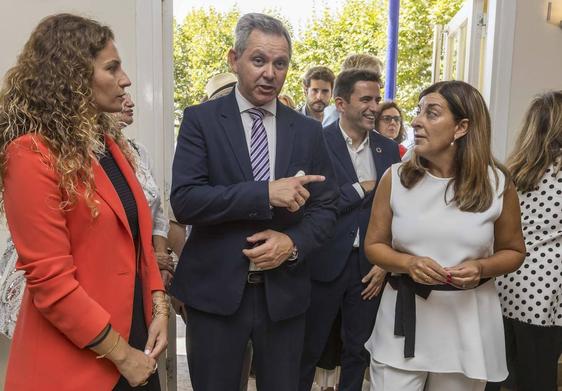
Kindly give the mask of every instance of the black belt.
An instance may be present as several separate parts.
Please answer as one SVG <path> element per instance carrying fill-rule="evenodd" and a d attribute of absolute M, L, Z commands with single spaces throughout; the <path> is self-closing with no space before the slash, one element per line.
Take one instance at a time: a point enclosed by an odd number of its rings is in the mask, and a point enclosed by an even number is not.
<path fill-rule="evenodd" d="M 249 271 L 247 277 L 247 283 L 250 284 L 260 284 L 264 283 L 264 273 L 261 271 Z"/>
<path fill-rule="evenodd" d="M 438 285 L 426 285 L 415 282 L 409 275 L 403 274 L 390 276 L 389 283 L 393 289 L 397 290 L 397 296 L 395 310 L 395 314 L 394 335 L 405 337 L 404 346 L 404 357 L 409 358 L 414 357 L 415 347 L 416 313 L 415 294 L 424 299 L 428 298 L 432 290 L 443 291 L 453 291 L 464 290 L 448 284 Z M 490 280 L 490 278 L 480 279 L 479 286 Z"/>

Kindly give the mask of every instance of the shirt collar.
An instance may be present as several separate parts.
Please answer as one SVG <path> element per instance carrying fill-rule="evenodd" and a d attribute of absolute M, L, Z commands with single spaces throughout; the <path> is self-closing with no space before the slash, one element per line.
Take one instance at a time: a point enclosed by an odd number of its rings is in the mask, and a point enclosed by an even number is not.
<path fill-rule="evenodd" d="M 343 129 L 341 125 L 341 121 L 339 121 L 338 124 L 343 137 L 345 141 L 349 148 L 353 149 L 352 147 L 353 140 L 347 134 Z M 359 152 L 364 148 L 368 147 L 370 144 L 370 138 L 368 133 L 365 138 L 359 146 L 355 149 L 354 150 L 357 152 Z"/>
<path fill-rule="evenodd" d="M 238 84 L 236 84 L 235 91 L 235 96 L 239 107 L 240 113 L 242 113 L 252 108 L 256 107 L 251 103 L 240 93 L 239 89 Z M 276 116 L 277 100 L 275 99 L 259 107 L 275 117 Z"/>

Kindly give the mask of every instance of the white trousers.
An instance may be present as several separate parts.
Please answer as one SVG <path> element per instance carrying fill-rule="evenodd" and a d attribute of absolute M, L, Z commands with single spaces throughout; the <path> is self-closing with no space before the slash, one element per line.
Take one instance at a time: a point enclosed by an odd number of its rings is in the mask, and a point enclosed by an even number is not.
<path fill-rule="evenodd" d="M 370 370 L 371 382 L 370 391 L 484 391 L 486 385 L 486 381 L 482 380 L 471 379 L 460 373 L 437 373 L 418 371 L 411 371 L 403 370 L 388 366 L 371 359 Z"/>

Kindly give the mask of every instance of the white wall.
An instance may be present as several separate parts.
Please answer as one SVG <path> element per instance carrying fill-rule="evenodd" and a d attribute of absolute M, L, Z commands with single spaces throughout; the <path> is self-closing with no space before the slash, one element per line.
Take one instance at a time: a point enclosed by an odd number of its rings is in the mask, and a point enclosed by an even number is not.
<path fill-rule="evenodd" d="M 115 34 L 116 42 L 124 67 L 133 83 L 130 89 L 131 94 L 137 106 L 135 112 L 135 123 L 126 129 L 127 135 L 136 138 L 147 147 L 155 163 L 155 176 L 161 188 L 167 188 L 169 181 L 169 164 L 173 150 L 173 100 L 172 45 L 172 0 L 98 0 L 94 1 L 80 0 L 0 0 L 0 47 L 2 51 L 0 58 L 0 79 L 14 63 L 31 32 L 41 19 L 54 13 L 69 12 L 92 18 L 110 26 Z M 5 230 L 0 227 L 0 252 L 4 247 Z"/>
<path fill-rule="evenodd" d="M 8 68 L 15 64 L 16 58 L 31 32 L 41 19 L 52 14 L 64 12 L 76 13 L 83 16 L 90 17 L 110 26 L 114 31 L 119 52 L 124 62 L 124 66 L 132 80 L 136 79 L 136 73 L 135 54 L 136 50 L 135 29 L 135 0 L 106 0 L 86 1 L 64 0 L 1 0 L 0 5 L 0 46 L 2 50 L 2 56 L 0 56 L 0 74 L 2 78 Z M 130 92 L 135 93 L 135 85 Z"/>
<path fill-rule="evenodd" d="M 511 76 L 511 85 L 509 115 L 509 136 L 507 142 L 508 149 L 512 148 L 525 112 L 532 98 L 543 91 L 554 89 L 562 90 L 562 29 L 546 22 L 547 6 L 548 0 L 517 0 L 517 6 Z M 553 0 L 561 3 L 562 0 Z"/>

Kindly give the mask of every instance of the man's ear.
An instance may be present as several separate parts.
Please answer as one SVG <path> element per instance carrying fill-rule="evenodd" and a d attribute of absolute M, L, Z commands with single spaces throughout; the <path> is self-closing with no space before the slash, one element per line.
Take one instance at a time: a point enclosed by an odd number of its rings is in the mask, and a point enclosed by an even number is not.
<path fill-rule="evenodd" d="M 339 113 L 343 113 L 345 110 L 346 104 L 345 100 L 341 97 L 335 97 L 334 99 L 334 103 L 336 108 Z"/>
<path fill-rule="evenodd" d="M 238 73 L 237 70 L 237 55 L 236 51 L 232 48 L 231 48 L 228 53 L 227 57 L 229 66 L 230 66 L 232 72 L 236 74 Z"/>
<path fill-rule="evenodd" d="M 469 120 L 465 118 L 465 119 L 460 120 L 457 124 L 455 128 L 454 139 L 457 140 L 461 138 L 466 135 L 469 129 Z"/>

